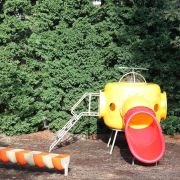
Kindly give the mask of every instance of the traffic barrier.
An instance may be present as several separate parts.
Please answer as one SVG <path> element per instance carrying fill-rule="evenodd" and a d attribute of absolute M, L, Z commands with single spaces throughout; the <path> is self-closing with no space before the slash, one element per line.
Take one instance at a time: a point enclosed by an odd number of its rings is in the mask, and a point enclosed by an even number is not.
<path fill-rule="evenodd" d="M 68 169 L 70 161 L 70 155 L 66 154 L 58 154 L 45 152 L 28 150 L 22 149 L 18 149 L 6 147 L 0 147 L 0 161 L 4 162 L 5 163 L 9 162 L 16 163 L 21 164 L 19 165 L 24 165 L 28 164 L 33 166 L 37 166 L 41 168 L 47 167 L 47 168 L 51 169 L 64 170 L 64 175 L 67 176 L 68 174 Z"/>

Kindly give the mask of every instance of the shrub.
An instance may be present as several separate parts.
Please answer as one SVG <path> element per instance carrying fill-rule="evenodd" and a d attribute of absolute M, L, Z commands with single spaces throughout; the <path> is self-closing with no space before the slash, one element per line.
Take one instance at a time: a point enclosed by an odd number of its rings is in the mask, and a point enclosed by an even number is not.
<path fill-rule="evenodd" d="M 167 120 L 166 121 L 162 121 L 161 126 L 162 124 L 163 131 L 165 134 L 174 135 L 172 134 L 179 133 L 180 131 L 180 122 L 179 117 L 175 116 L 169 116 Z"/>
<path fill-rule="evenodd" d="M 0 50 L 1 54 L 0 61 L 0 121 L 1 123 L 0 130 L 9 135 L 25 133 L 41 130 L 43 127 L 43 119 L 46 118 L 50 124 L 50 128 L 54 131 L 61 128 L 70 118 L 70 109 L 75 102 L 86 92 L 96 92 L 103 88 L 107 82 L 117 81 L 124 72 L 118 71 L 118 66 L 145 66 L 150 69 L 149 74 L 144 74 L 148 80 L 160 84 L 163 89 L 167 91 L 170 112 L 180 106 L 180 93 L 178 80 L 179 78 L 179 28 L 179 18 L 175 12 L 179 10 L 175 3 L 167 1 L 145 1 L 132 1 L 126 0 L 120 1 L 104 0 L 101 7 L 96 7 L 92 5 L 91 1 L 67 0 L 69 1 L 56 0 L 52 1 L 46 0 L 41 1 L 27 0 L 7 0 L 5 1 L 0 1 Z M 74 132 L 88 132 L 90 133 L 102 131 L 97 127 L 96 119 L 83 118 L 76 127 Z"/>

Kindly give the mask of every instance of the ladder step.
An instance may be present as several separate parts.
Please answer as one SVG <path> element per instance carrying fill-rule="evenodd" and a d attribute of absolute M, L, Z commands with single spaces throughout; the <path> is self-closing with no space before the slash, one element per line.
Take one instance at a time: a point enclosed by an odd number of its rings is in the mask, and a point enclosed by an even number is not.
<path fill-rule="evenodd" d="M 99 97 L 100 94 L 98 93 L 85 93 L 77 102 L 71 109 L 71 112 L 73 116 L 64 126 L 63 128 L 56 132 L 56 137 L 52 144 L 51 145 L 49 149 L 49 153 L 60 141 L 62 141 L 64 137 L 69 131 L 77 122 L 82 116 L 99 116 L 99 112 L 93 112 L 89 110 L 91 109 L 90 106 L 92 105 L 89 105 L 89 109 L 88 112 L 81 112 L 78 116 L 74 111 L 79 104 L 88 96 L 89 98 L 89 102 L 91 101 L 91 97 L 96 96 L 94 97 Z"/>

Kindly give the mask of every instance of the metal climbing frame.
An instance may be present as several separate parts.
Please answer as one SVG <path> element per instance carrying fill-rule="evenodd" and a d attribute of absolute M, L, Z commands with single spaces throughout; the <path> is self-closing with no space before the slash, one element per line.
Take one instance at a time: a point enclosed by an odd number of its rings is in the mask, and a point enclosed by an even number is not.
<path fill-rule="evenodd" d="M 71 109 L 71 112 L 73 116 L 72 117 L 64 126 L 63 128 L 56 132 L 55 139 L 51 145 L 49 149 L 49 152 L 51 152 L 56 145 L 62 141 L 64 137 L 69 131 L 77 122 L 82 116 L 99 116 L 99 108 L 98 106 L 98 110 L 97 112 L 93 111 L 91 111 L 91 107 L 92 97 L 98 97 L 99 99 L 100 93 L 85 93 L 74 105 Z M 89 102 L 88 105 L 88 111 L 84 112 L 79 113 L 81 114 L 76 114 L 75 111 L 76 109 L 82 101 L 86 98 L 88 97 Z"/>

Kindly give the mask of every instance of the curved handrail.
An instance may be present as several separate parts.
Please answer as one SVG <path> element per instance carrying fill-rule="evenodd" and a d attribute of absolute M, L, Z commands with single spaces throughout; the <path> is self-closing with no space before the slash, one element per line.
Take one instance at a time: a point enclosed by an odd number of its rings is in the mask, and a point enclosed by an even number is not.
<path fill-rule="evenodd" d="M 146 81 L 144 77 L 139 73 L 133 71 L 128 73 L 127 73 L 122 76 L 119 81 L 120 82 L 122 82 L 122 79 L 130 74 L 134 75 L 133 76 L 134 83 L 135 81 L 136 83 L 136 79 L 135 75 L 137 75 L 141 77 L 146 84 Z"/>

